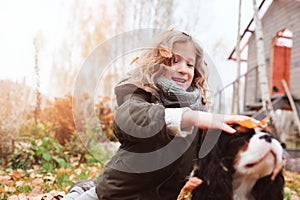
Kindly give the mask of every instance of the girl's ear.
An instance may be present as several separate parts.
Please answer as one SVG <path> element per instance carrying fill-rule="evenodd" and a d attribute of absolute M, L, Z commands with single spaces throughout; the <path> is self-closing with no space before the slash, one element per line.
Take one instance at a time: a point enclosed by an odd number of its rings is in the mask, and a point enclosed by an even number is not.
<path fill-rule="evenodd" d="M 173 50 L 168 47 L 164 45 L 160 44 L 158 48 L 160 55 L 165 58 L 172 58 L 173 55 L 172 51 Z"/>

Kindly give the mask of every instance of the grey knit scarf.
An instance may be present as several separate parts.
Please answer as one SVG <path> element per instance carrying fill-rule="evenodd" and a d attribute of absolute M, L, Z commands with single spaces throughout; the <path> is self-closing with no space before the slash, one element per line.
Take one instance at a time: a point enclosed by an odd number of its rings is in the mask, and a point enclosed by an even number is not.
<path fill-rule="evenodd" d="M 206 111 L 207 107 L 206 106 L 202 104 L 202 89 L 200 88 L 194 87 L 190 87 L 186 90 L 176 84 L 175 82 L 168 79 L 164 76 L 162 75 L 158 77 L 157 77 L 155 81 L 156 84 L 159 89 L 159 93 L 162 103 L 167 107 L 189 107 L 193 110 L 197 110 Z"/>

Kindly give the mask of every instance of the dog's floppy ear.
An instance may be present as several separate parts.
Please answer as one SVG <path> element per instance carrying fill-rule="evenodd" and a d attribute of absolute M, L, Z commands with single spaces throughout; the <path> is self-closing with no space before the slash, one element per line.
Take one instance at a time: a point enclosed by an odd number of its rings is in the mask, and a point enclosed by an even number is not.
<path fill-rule="evenodd" d="M 199 177 L 203 182 L 202 184 L 195 189 L 192 193 L 192 199 L 196 200 L 219 199 L 230 200 L 232 199 L 232 175 L 233 171 L 232 164 L 233 160 L 226 160 L 222 159 L 225 146 L 222 143 L 222 141 L 227 140 L 230 135 L 226 133 L 222 133 L 221 137 L 225 140 L 223 140 L 220 138 L 218 142 L 214 147 L 210 153 L 206 156 L 198 161 L 198 168 L 195 172 L 195 176 Z"/>
<path fill-rule="evenodd" d="M 272 180 L 271 177 L 272 175 L 267 176 L 260 179 L 255 185 L 252 191 L 252 194 L 256 200 L 264 200 L 268 199 L 277 200 L 282 200 L 284 196 L 283 193 L 284 182 L 284 178 L 282 172 L 281 172 L 276 176 L 275 180 Z"/>

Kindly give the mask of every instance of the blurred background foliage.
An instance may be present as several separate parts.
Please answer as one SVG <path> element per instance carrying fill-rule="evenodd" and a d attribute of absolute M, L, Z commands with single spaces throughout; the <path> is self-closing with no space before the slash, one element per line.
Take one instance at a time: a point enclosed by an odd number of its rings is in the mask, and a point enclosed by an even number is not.
<path fill-rule="evenodd" d="M 35 165 L 42 165 L 45 171 L 50 171 L 58 167 L 67 167 L 70 157 L 80 157 L 79 162 L 91 162 L 87 159 L 96 160 L 93 156 L 95 154 L 103 154 L 103 160 L 108 159 L 109 154 L 100 149 L 96 150 L 97 142 L 117 141 L 112 132 L 111 125 L 113 118 L 113 116 L 110 108 L 108 107 L 101 101 L 96 104 L 95 108 L 100 126 L 95 126 L 87 120 L 86 125 L 86 134 L 89 135 L 90 140 L 88 146 L 85 146 L 76 130 L 72 112 L 72 98 L 70 95 L 60 98 L 56 98 L 54 102 L 47 102 L 44 108 L 40 111 L 37 123 L 33 120 L 33 112 L 27 112 L 27 118 L 17 129 L 13 136 L 9 131 L 1 130 L 1 150 L 0 156 L 3 165 L 8 165 L 13 168 L 31 168 Z M 89 151 L 96 151 L 94 152 L 88 152 L 86 148 L 88 147 Z"/>

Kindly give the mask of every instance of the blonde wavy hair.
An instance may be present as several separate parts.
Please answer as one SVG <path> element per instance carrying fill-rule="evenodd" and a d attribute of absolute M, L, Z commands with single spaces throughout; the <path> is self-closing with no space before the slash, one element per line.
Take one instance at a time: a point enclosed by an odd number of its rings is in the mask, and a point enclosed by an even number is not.
<path fill-rule="evenodd" d="M 194 45 L 196 52 L 196 61 L 195 66 L 194 77 L 192 82 L 192 86 L 202 88 L 203 92 L 202 98 L 202 102 L 204 105 L 207 103 L 207 99 L 206 95 L 208 90 L 207 88 L 206 81 L 207 80 L 205 66 L 203 57 L 204 57 L 203 50 L 196 40 L 194 39 L 187 33 L 175 30 L 171 29 L 173 30 L 168 30 L 159 35 L 155 44 L 154 48 L 150 48 L 144 51 L 138 58 L 135 62 L 137 65 L 133 70 L 128 73 L 133 82 L 137 83 L 137 85 L 143 84 L 143 86 L 149 87 L 158 90 L 158 89 L 154 82 L 155 78 L 160 75 L 164 73 L 164 66 L 171 66 L 174 59 L 174 55 L 172 54 L 166 57 L 161 54 L 159 49 L 162 46 L 172 51 L 175 43 L 191 43 Z"/>

